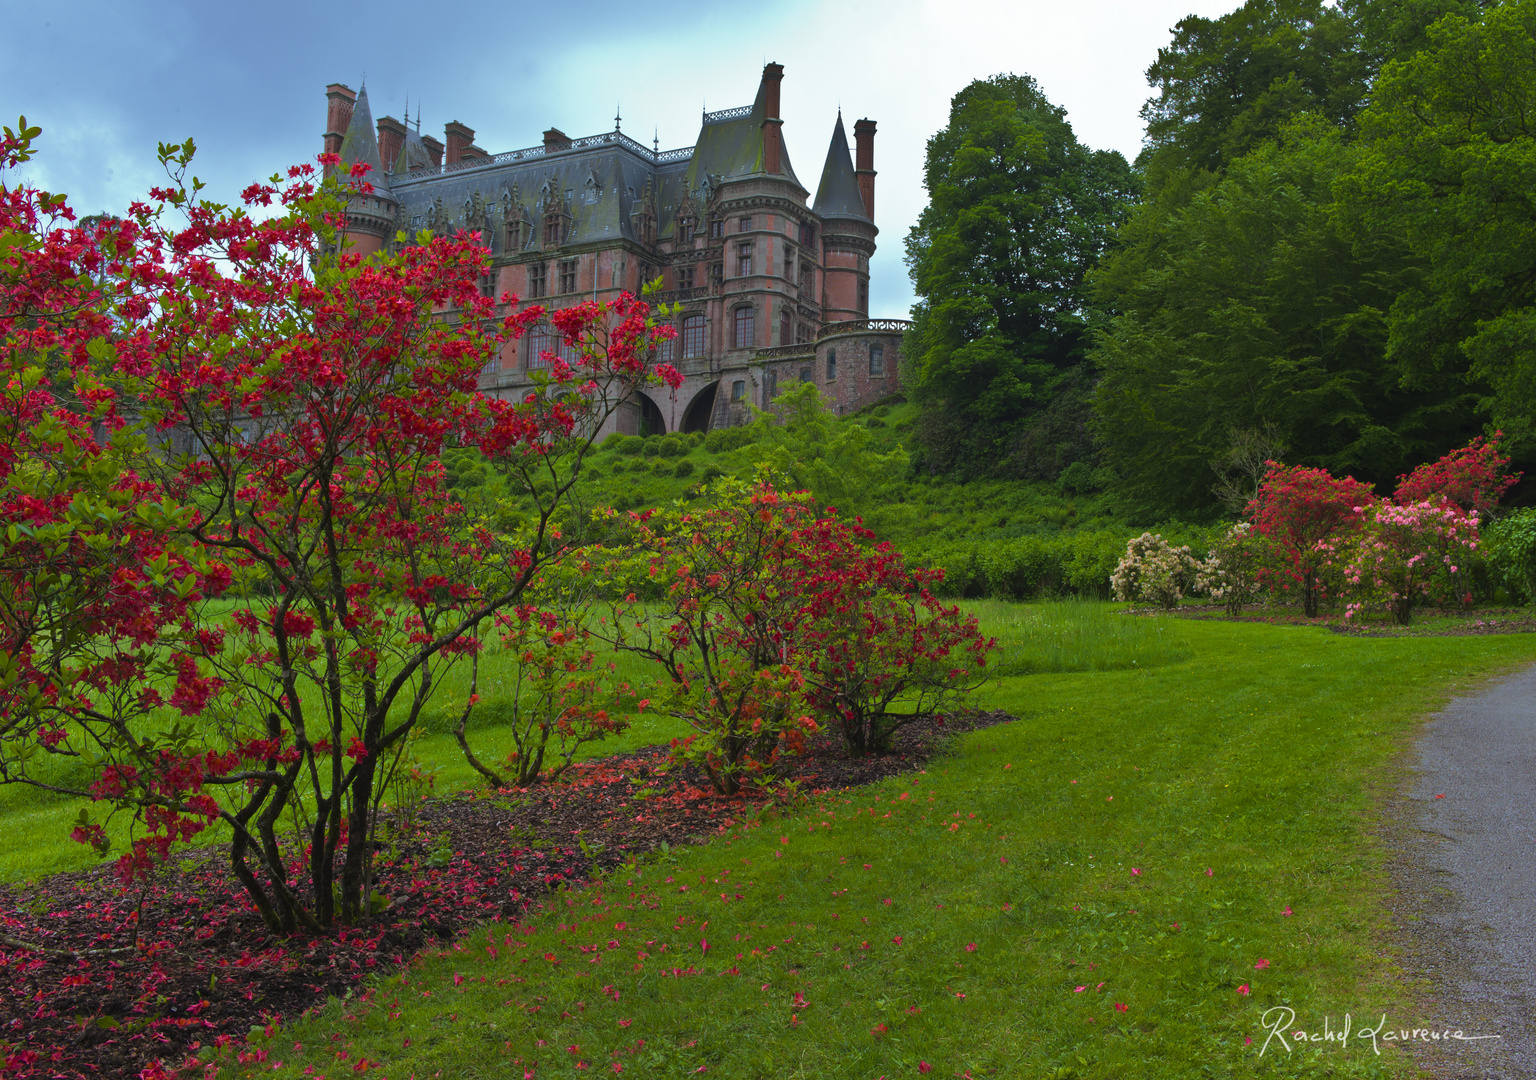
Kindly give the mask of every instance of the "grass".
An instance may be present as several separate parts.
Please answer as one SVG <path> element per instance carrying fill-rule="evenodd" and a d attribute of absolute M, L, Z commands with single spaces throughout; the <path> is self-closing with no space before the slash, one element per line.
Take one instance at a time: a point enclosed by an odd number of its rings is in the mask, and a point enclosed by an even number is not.
<path fill-rule="evenodd" d="M 382 980 L 367 999 L 338 1002 L 229 1058 L 221 1075 L 344 1076 L 367 1060 L 391 1078 L 537 1076 L 669 1076 L 893 1078 L 920 1074 L 1019 1077 L 1405 1076 L 1412 1068 L 1395 1050 L 1333 1044 L 1260 1054 L 1265 1009 L 1294 1008 L 1298 1027 L 1322 1029 L 1324 1015 L 1418 1020 L 1379 940 L 1384 869 L 1369 836 L 1373 804 L 1417 718 L 1475 679 L 1533 657 L 1530 637 L 1360 639 L 1309 628 L 1187 622 L 1168 632 L 1190 656 L 1155 667 L 1008 677 L 987 687 L 977 704 L 1012 710 L 1020 721 L 972 734 L 926 773 L 820 799 L 800 812 L 616 873 L 580 892 L 553 895 L 523 926 L 493 925 Z"/>
<path fill-rule="evenodd" d="M 1176 620 L 1128 617 L 1120 606 L 1079 600 L 1038 604 L 1017 604 L 998 601 L 976 601 L 965 604 L 966 609 L 978 615 L 999 646 L 997 655 L 988 664 L 988 672 L 997 677 L 1036 674 L 1144 669 L 1189 659 L 1193 646 Z"/>

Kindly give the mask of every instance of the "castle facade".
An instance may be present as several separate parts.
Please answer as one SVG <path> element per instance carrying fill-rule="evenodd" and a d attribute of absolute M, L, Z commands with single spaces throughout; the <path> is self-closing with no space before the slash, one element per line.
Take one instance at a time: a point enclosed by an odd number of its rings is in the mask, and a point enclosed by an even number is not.
<path fill-rule="evenodd" d="M 686 377 L 680 389 L 650 388 L 623 406 L 609 426 L 626 434 L 703 430 L 745 423 L 748 403 L 765 408 L 789 382 L 814 382 L 833 411 L 849 412 L 897 392 L 905 321 L 868 319 L 869 261 L 875 250 L 873 142 L 877 124 L 864 118 L 854 125 L 857 166 L 839 114 L 813 201 L 791 166 L 779 106 L 783 66 L 769 63 L 753 105 L 704 114 L 696 145 L 668 151 L 645 147 L 619 130 L 576 139 L 550 128 L 538 146 L 492 155 L 474 144 L 474 130 L 456 121 L 446 124 L 442 142 L 388 116 L 373 121 L 365 88 L 329 85 L 325 151 L 340 155 L 343 168 L 366 161 L 376 191 L 349 207 L 349 235 L 356 250 L 366 255 L 394 245 L 397 232 L 478 233 L 491 256 L 491 270 L 482 286 L 489 296 L 513 295 L 551 310 L 588 300 L 610 299 L 661 276 L 664 290 L 653 300 L 678 305 L 670 360 Z M 513 344 L 480 376 L 483 393 L 519 399 L 530 385 L 528 374 L 566 346 L 546 325 Z"/>

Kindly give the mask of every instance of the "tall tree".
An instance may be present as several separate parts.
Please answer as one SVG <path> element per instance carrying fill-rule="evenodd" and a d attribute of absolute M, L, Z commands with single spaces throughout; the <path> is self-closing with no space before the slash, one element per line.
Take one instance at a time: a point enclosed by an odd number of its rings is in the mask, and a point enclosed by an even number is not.
<path fill-rule="evenodd" d="M 1423 276 L 1400 294 L 1391 308 L 1389 352 L 1416 381 L 1464 371 L 1493 384 L 1495 414 L 1506 424 L 1529 430 L 1536 412 L 1536 363 L 1530 347 L 1536 332 L 1536 209 L 1530 198 L 1536 176 L 1536 0 L 1519 0 L 1488 9 L 1479 19 L 1451 14 L 1430 28 L 1427 48 L 1384 68 L 1361 126 L 1365 154 L 1344 191 L 1359 214 L 1361 236 L 1395 230 L 1426 267 Z"/>
<path fill-rule="evenodd" d="M 1164 219 L 1155 270 L 1105 283 L 1103 299 L 1120 310 L 1095 350 L 1102 377 L 1096 389 L 1097 435 L 1125 493 L 1148 509 L 1200 510 L 1215 505 L 1216 467 L 1255 432 L 1268 431 L 1289 449 L 1288 460 L 1383 482 L 1475 433 L 1475 393 L 1458 379 L 1431 379 L 1412 391 L 1400 386 L 1397 368 L 1386 359 L 1384 312 L 1412 276 L 1414 262 L 1389 232 L 1352 241 L 1335 210 L 1331 186 L 1352 169 L 1359 153 L 1330 122 L 1314 117 L 1290 124 L 1280 142 L 1265 145 L 1235 161 L 1216 185 Z"/>
<path fill-rule="evenodd" d="M 907 261 L 920 300 L 914 312 L 915 391 L 928 406 L 923 441 L 929 467 L 983 470 L 1008 457 L 1023 420 L 1081 382 L 1091 316 L 1083 290 L 1084 275 L 1103 253 L 1136 192 L 1133 170 L 1118 152 L 1093 152 L 1077 141 L 1062 109 L 1052 104 L 1029 76 L 1002 75 L 972 83 L 953 98 L 948 126 L 929 140 L 924 175 L 931 200 L 907 240 Z"/>

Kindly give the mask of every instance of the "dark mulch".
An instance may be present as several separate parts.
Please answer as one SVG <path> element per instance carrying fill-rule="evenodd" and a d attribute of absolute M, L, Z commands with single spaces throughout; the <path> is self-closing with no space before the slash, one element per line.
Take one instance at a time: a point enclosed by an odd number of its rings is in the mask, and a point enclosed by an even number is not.
<path fill-rule="evenodd" d="M 247 1037 L 252 1028 L 292 1018 L 354 988 L 365 976 L 400 965 L 416 951 L 487 920 L 513 920 L 555 888 L 580 885 L 599 872 L 668 844 L 700 842 L 761 811 L 766 795 L 720 799 L 705 789 L 701 773 L 669 766 L 667 747 L 584 762 L 557 785 L 520 791 L 473 793 L 428 801 L 406 823 L 397 819 L 377 862 L 378 891 L 391 900 L 387 909 L 360 924 L 321 935 L 271 936 L 236 885 L 217 849 L 184 854 L 146 890 L 122 891 L 110 867 L 58 875 L 20 887 L 0 887 L 0 1075 L 11 1078 L 162 1076 L 195 1065 L 198 1050 Z M 1005 712 L 968 712 L 907 727 L 890 754 L 849 760 L 829 741 L 795 763 L 789 777 L 807 794 L 862 784 L 921 767 L 947 736 L 1010 720 Z"/>

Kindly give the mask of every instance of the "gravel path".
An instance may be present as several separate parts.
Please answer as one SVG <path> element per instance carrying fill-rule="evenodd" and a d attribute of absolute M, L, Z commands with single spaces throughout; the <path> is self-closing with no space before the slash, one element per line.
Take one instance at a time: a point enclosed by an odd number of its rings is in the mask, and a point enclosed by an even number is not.
<path fill-rule="evenodd" d="M 1456 699 L 1429 721 L 1418 747 L 1419 759 L 1389 828 L 1398 893 L 1393 905 L 1409 972 L 1426 980 L 1425 1015 L 1401 1020 L 1501 1037 L 1452 1045 L 1449 1050 L 1424 1052 L 1423 1064 L 1443 1080 L 1508 1080 L 1536 1078 L 1536 669 L 1535 665 L 1470 697 Z"/>

